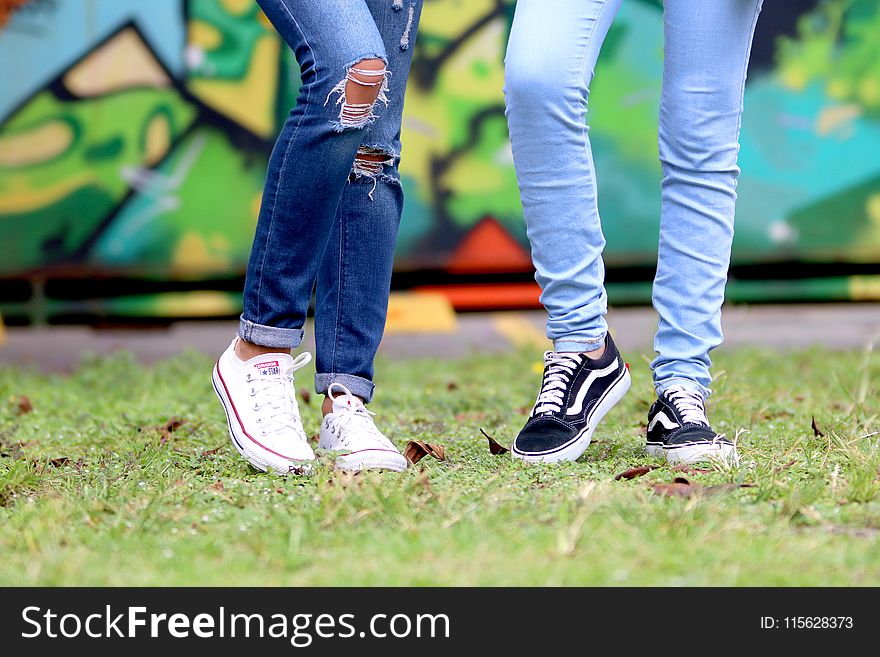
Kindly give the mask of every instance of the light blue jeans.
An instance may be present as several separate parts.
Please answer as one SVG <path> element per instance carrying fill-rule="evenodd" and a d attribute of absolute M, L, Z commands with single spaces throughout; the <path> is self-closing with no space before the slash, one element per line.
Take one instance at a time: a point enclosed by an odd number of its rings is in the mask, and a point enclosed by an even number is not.
<path fill-rule="evenodd" d="M 664 0 L 665 39 L 663 84 L 659 122 L 659 148 L 663 177 L 658 263 L 652 299 L 660 318 L 652 367 L 658 393 L 675 384 L 684 385 L 708 397 L 711 380 L 709 352 L 722 343 L 721 312 L 732 244 L 741 121 L 745 81 L 752 40 L 762 0 Z M 586 118 L 589 88 L 602 44 L 622 0 L 553 0 L 552 11 L 545 0 L 518 0 L 507 53 L 505 93 L 513 154 L 537 279 L 548 314 L 547 332 L 557 351 L 589 351 L 601 347 L 607 332 L 603 253 L 605 244 L 597 203 L 597 188 Z"/>

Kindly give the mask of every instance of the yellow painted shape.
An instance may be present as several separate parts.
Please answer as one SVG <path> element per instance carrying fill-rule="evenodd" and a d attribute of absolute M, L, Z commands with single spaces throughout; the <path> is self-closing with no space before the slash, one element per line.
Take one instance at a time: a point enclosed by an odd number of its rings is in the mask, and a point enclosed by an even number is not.
<path fill-rule="evenodd" d="M 237 308 L 230 295 L 221 292 L 207 291 L 194 292 L 170 293 L 163 294 L 157 297 L 157 315 L 175 317 L 213 317 L 234 314 Z"/>
<path fill-rule="evenodd" d="M 877 107 L 880 103 L 880 80 L 872 74 L 864 77 L 858 87 L 858 94 L 861 101 L 866 105 L 870 107 Z"/>
<path fill-rule="evenodd" d="M 466 99 L 470 102 L 496 102 L 503 94 L 504 76 L 503 67 L 495 58 L 495 53 L 504 51 L 507 35 L 506 24 L 499 19 L 488 24 L 477 33 L 469 38 L 443 65 L 438 80 L 438 88 L 443 89 L 444 93 Z M 491 72 L 490 78 L 477 73 L 474 65 L 481 61 Z"/>
<path fill-rule="evenodd" d="M 423 10 L 421 23 L 424 30 L 434 36 L 457 38 L 466 30 L 496 8 L 497 0 L 444 0 L 444 2 L 426 3 Z"/>
<path fill-rule="evenodd" d="M 252 218 L 254 226 L 258 220 L 262 204 L 262 199 L 263 195 L 261 190 L 254 198 L 251 206 Z"/>
<path fill-rule="evenodd" d="M 258 40 L 255 46 L 250 68 L 245 78 L 240 81 L 198 78 L 190 81 L 190 87 L 194 94 L 216 110 L 228 116 L 257 135 L 267 138 L 274 136 L 275 130 L 274 103 L 277 87 L 277 76 L 281 42 L 269 35 Z"/>
<path fill-rule="evenodd" d="M 242 15 L 249 11 L 253 6 L 252 0 L 221 0 L 221 5 L 230 15 Z"/>
<path fill-rule="evenodd" d="M 258 13 L 258 21 L 269 33 L 274 33 L 274 27 L 271 22 L 261 9 Z"/>
<path fill-rule="evenodd" d="M 0 166 L 21 167 L 39 163 L 58 157 L 67 150 L 73 141 L 74 135 L 70 126 L 62 121 L 52 121 L 27 131 L 0 138 Z"/>
<path fill-rule="evenodd" d="M 183 235 L 175 248 L 173 258 L 173 267 L 176 272 L 183 273 L 225 271 L 230 266 L 230 258 L 215 250 L 210 249 L 204 238 L 198 233 L 190 232 Z"/>
<path fill-rule="evenodd" d="M 875 301 L 880 300 L 880 276 L 856 276 L 849 279 L 849 286 L 851 299 L 858 301 Z"/>
<path fill-rule="evenodd" d="M 871 223 L 879 227 L 880 227 L 880 194 L 874 194 L 867 200 L 867 214 Z"/>
<path fill-rule="evenodd" d="M 215 26 L 197 19 L 192 19 L 188 26 L 188 41 L 190 45 L 199 47 L 207 51 L 215 50 L 223 43 L 223 35 Z"/>
<path fill-rule="evenodd" d="M 842 126 L 851 122 L 862 114 L 861 108 L 855 104 L 849 104 L 825 108 L 822 110 L 817 120 L 816 127 L 817 133 L 821 136 L 826 136 Z"/>
<path fill-rule="evenodd" d="M 543 332 L 539 329 L 521 313 L 506 312 L 493 314 L 492 321 L 495 330 L 516 347 L 530 347 L 539 349 L 543 351 L 552 349 L 552 344 Z"/>
<path fill-rule="evenodd" d="M 145 158 L 148 166 L 153 166 L 159 162 L 166 154 L 171 146 L 171 127 L 167 117 L 163 114 L 158 114 L 151 121 L 147 129 L 146 136 L 146 149 Z"/>
<path fill-rule="evenodd" d="M 790 65 L 781 71 L 781 79 L 784 85 L 795 91 L 801 91 L 806 87 L 809 77 L 807 72 L 801 65 Z"/>
<path fill-rule="evenodd" d="M 94 52 L 68 72 L 64 79 L 67 86 L 73 93 L 83 97 L 96 97 L 124 89 L 143 86 L 161 88 L 170 86 L 170 80 L 153 54 L 133 29 L 126 29 L 102 47 Z"/>
<path fill-rule="evenodd" d="M 78 189 L 94 182 L 94 177 L 92 173 L 85 171 L 61 181 L 50 187 L 33 188 L 28 186 L 26 177 L 19 175 L 9 176 L 10 183 L 0 196 L 0 214 L 9 214 L 26 212 L 45 207 L 54 203 Z"/>
<path fill-rule="evenodd" d="M 451 303 L 445 295 L 434 293 L 401 293 L 391 293 L 389 300 L 388 315 L 386 326 L 386 333 L 453 333 L 457 331 L 457 318 Z"/>
<path fill-rule="evenodd" d="M 829 96 L 837 100 L 842 100 L 848 97 L 851 93 L 851 88 L 849 83 L 843 79 L 832 79 L 826 86 L 826 90 Z"/>

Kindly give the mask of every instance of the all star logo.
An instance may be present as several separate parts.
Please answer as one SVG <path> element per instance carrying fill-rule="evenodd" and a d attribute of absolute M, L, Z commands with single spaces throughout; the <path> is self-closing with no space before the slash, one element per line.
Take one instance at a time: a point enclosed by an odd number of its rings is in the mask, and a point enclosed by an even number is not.
<path fill-rule="evenodd" d="M 266 362 L 258 363 L 254 366 L 259 372 L 260 376 L 265 376 L 280 375 L 280 367 L 278 361 L 268 361 Z"/>

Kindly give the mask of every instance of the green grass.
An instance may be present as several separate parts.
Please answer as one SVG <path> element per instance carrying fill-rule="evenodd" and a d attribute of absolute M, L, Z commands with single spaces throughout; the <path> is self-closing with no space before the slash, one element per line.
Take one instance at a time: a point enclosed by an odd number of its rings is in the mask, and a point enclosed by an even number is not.
<path fill-rule="evenodd" d="M 655 493 L 654 486 L 681 474 L 642 453 L 644 420 L 652 395 L 646 358 L 632 354 L 634 387 L 598 430 L 595 442 L 577 464 L 527 466 L 490 454 L 480 426 L 508 446 L 535 394 L 537 354 L 524 352 L 458 361 L 379 362 L 378 422 L 402 447 L 409 438 L 446 444 L 448 461 L 426 458 L 403 475 L 368 473 L 353 477 L 334 472 L 325 461 L 311 478 L 286 478 L 255 473 L 230 447 L 221 409 L 210 388 L 210 359 L 191 353 L 146 369 L 124 354 L 86 362 L 69 378 L 4 367 L 0 374 L 0 585 L 880 585 L 880 356 L 871 352 L 779 354 L 767 351 L 719 352 L 710 413 L 718 430 L 740 435 L 741 467 L 686 475 L 695 485 L 754 484 L 748 488 L 724 487 L 720 493 L 673 499 Z M 659 465 L 643 478 L 615 482 L 614 475 L 635 465 Z M 315 397 L 302 411 L 308 430 L 317 431 L 318 410 Z M 187 421 L 164 441 L 160 427 L 174 416 Z M 17 399 L 25 394 L 35 411 L 19 415 Z M 310 387 L 310 372 L 302 372 L 297 386 Z M 812 415 L 826 436 L 813 435 Z"/>

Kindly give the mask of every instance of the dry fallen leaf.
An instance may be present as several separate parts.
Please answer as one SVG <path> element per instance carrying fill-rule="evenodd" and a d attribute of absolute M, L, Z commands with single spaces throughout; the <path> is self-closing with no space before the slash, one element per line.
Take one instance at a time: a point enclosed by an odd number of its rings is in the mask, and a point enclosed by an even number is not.
<path fill-rule="evenodd" d="M 630 480 L 647 474 L 658 467 L 653 465 L 644 466 L 634 467 L 622 472 L 615 476 L 615 481 L 618 481 L 622 479 Z"/>
<path fill-rule="evenodd" d="M 415 464 L 425 456 L 429 455 L 439 460 L 446 460 L 445 451 L 445 446 L 441 444 L 436 444 L 426 443 L 422 441 L 410 441 L 405 449 L 404 456 L 411 464 Z"/>
<path fill-rule="evenodd" d="M 176 417 L 171 417 L 165 423 L 164 427 L 169 433 L 175 431 L 179 428 L 187 423 L 187 420 L 182 418 Z"/>
<path fill-rule="evenodd" d="M 217 454 L 224 446 L 220 446 L 212 449 L 206 450 L 202 453 L 202 456 L 209 456 Z"/>
<path fill-rule="evenodd" d="M 654 485 L 653 489 L 656 494 L 668 496 L 690 497 L 696 493 L 701 487 L 693 485 L 686 478 L 680 477 L 676 477 L 672 483 Z"/>
<path fill-rule="evenodd" d="M 311 399 L 311 394 L 308 388 L 303 387 L 299 389 L 299 395 L 300 397 L 306 405 L 310 405 Z"/>
<path fill-rule="evenodd" d="M 710 469 L 697 468 L 693 468 L 686 465 L 679 465 L 672 467 L 673 471 L 680 472 L 688 474 L 706 474 L 714 472 Z"/>
<path fill-rule="evenodd" d="M 750 488 L 755 486 L 750 483 L 738 484 L 732 483 L 706 487 L 696 484 L 692 484 L 688 479 L 681 477 L 676 477 L 672 483 L 666 484 L 658 484 L 653 487 L 656 494 L 674 497 L 690 497 L 696 495 L 712 495 L 735 490 L 742 488 Z"/>
<path fill-rule="evenodd" d="M 451 381 L 447 383 L 447 388 L 449 391 L 453 391 L 457 389 L 459 387 L 457 383 L 453 381 Z"/>
<path fill-rule="evenodd" d="M 493 437 L 488 434 L 480 427 L 480 432 L 487 438 L 491 454 L 496 455 L 500 455 L 508 453 L 511 450 L 499 444 Z"/>
<path fill-rule="evenodd" d="M 821 430 L 816 421 L 815 416 L 812 416 L 811 426 L 814 433 L 814 436 L 819 437 L 824 437 L 825 433 Z"/>
<path fill-rule="evenodd" d="M 47 462 L 52 466 L 58 468 L 68 463 L 70 459 L 67 457 L 61 457 L 57 458 L 51 459 Z"/>
<path fill-rule="evenodd" d="M 28 413 L 33 412 L 34 408 L 32 402 L 26 395 L 22 395 L 15 398 L 16 415 L 23 415 Z"/>

